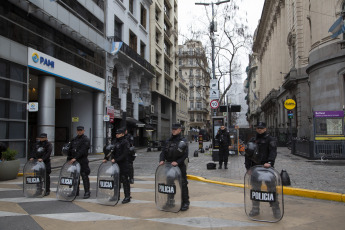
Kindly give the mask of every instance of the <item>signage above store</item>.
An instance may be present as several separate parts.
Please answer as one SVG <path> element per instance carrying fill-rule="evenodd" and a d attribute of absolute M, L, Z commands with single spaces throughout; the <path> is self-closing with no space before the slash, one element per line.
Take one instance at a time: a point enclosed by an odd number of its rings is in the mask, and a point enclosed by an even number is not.
<path fill-rule="evenodd" d="M 64 79 L 99 90 L 105 92 L 105 81 L 104 79 L 76 67 L 53 57 L 41 52 L 29 47 L 28 50 L 28 67 L 53 75 L 60 78 Z"/>

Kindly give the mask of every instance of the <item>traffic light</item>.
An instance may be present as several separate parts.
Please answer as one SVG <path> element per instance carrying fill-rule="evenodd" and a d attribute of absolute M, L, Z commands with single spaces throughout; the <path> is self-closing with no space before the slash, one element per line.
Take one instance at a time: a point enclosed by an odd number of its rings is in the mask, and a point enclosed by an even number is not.
<path fill-rule="evenodd" d="M 288 110 L 288 117 L 289 119 L 293 119 L 293 112 L 290 110 Z"/>

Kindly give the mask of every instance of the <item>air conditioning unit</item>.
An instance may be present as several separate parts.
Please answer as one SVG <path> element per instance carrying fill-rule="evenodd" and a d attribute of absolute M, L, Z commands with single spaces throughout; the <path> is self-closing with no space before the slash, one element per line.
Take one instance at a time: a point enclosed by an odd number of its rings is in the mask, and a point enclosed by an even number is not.
<path fill-rule="evenodd" d="M 154 105 L 150 105 L 150 111 L 153 115 L 154 111 Z"/>

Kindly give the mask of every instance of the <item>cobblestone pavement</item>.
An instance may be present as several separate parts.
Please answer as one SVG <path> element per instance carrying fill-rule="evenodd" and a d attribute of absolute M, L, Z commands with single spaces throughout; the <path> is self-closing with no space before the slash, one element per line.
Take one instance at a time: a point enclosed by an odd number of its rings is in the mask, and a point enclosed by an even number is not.
<path fill-rule="evenodd" d="M 331 192 L 345 193 L 345 161 L 341 160 L 316 160 L 312 161 L 298 156 L 292 155 L 288 149 L 284 147 L 279 147 L 275 167 L 279 173 L 284 168 L 288 173 L 291 180 L 291 187 L 298 188 Z M 238 183 L 243 183 L 245 173 L 244 160 L 244 156 L 229 156 L 229 169 L 206 170 L 206 164 L 212 161 L 211 151 L 205 151 L 205 153 L 199 153 L 197 158 L 193 156 L 194 151 L 198 148 L 198 142 L 193 142 L 189 144 L 189 161 L 187 173 L 191 175 L 203 177 L 207 179 L 225 182 Z M 137 149 L 138 156 L 134 162 L 135 176 L 154 176 L 158 164 L 160 151 L 153 151 L 147 152 L 147 148 L 141 148 Z M 96 175 L 97 170 L 103 155 L 90 155 L 89 158 L 90 161 L 91 175 Z M 66 157 L 60 156 L 52 157 L 52 167 L 60 167 L 65 161 Z M 204 142 L 204 147 L 209 146 L 210 142 Z M 52 171 L 59 171 L 57 169 Z"/>

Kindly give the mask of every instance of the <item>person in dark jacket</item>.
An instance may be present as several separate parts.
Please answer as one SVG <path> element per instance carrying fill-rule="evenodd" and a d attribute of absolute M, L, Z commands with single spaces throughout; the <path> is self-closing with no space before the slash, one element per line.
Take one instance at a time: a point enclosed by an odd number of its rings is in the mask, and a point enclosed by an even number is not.
<path fill-rule="evenodd" d="M 90 185 L 89 176 L 90 172 L 88 156 L 88 151 L 90 147 L 90 142 L 89 138 L 85 135 L 85 131 L 83 126 L 78 126 L 77 129 L 77 136 L 72 139 L 70 143 L 70 147 L 68 152 L 67 161 L 70 161 L 71 164 L 75 162 L 76 160 L 80 165 L 81 169 L 80 173 L 83 181 L 84 191 L 84 199 L 88 199 L 91 195 L 90 190 Z M 80 181 L 79 181 L 77 193 L 76 193 L 78 197 L 79 194 L 79 187 Z"/>
<path fill-rule="evenodd" d="M 129 176 L 130 184 L 134 184 L 134 170 L 133 163 L 136 157 L 134 142 L 134 138 L 133 137 L 130 133 L 129 134 L 127 129 L 125 129 L 125 135 L 124 137 L 126 138 L 130 145 L 130 148 L 128 156 L 129 172 Z"/>
<path fill-rule="evenodd" d="M 276 138 L 273 137 L 267 132 L 266 123 L 262 122 L 258 122 L 256 129 L 257 134 L 255 138 L 252 138 L 249 142 L 255 143 L 256 149 L 249 152 L 249 149 L 246 149 L 245 160 L 245 166 L 248 171 L 252 167 L 257 165 L 261 165 L 266 168 L 274 167 L 275 160 L 277 155 L 277 143 Z M 259 209 L 260 202 L 252 200 L 253 204 L 252 209 L 248 215 L 252 217 L 260 214 L 260 207 Z M 278 202 L 272 202 L 271 207 L 272 205 L 273 214 L 275 218 L 279 218 L 281 214 Z M 276 191 L 276 183 L 267 184 L 267 185 L 271 191 Z M 261 183 L 254 182 L 252 181 L 253 188 L 261 189 Z M 257 152 L 257 154 L 253 154 L 253 152 Z"/>
<path fill-rule="evenodd" d="M 124 198 L 122 202 L 123 204 L 128 203 L 131 201 L 130 191 L 129 172 L 129 166 L 128 157 L 129 153 L 130 145 L 128 141 L 124 136 L 125 134 L 125 130 L 121 128 L 116 130 L 116 138 L 117 139 L 113 140 L 112 145 L 114 145 L 114 149 L 111 153 L 110 158 L 111 162 L 116 163 L 117 163 L 120 169 L 120 181 L 123 185 L 125 198 Z M 106 162 L 108 159 L 107 155 L 102 162 Z M 120 183 L 119 190 L 121 186 L 121 184 Z"/>
<path fill-rule="evenodd" d="M 185 211 L 188 210 L 190 203 L 189 198 L 189 194 L 186 167 L 185 160 L 188 156 L 188 142 L 181 134 L 181 124 L 173 124 L 172 129 L 172 136 L 166 141 L 162 151 L 160 154 L 159 165 L 164 165 L 165 161 L 171 163 L 171 165 L 175 167 L 177 166 L 180 168 L 182 179 L 182 204 L 181 211 Z"/>
<path fill-rule="evenodd" d="M 30 153 L 29 160 L 32 161 L 35 159 L 39 161 L 40 162 L 44 162 L 46 169 L 46 180 L 45 185 L 46 187 L 44 196 L 48 196 L 50 193 L 50 183 L 51 163 L 50 158 L 52 151 L 52 144 L 48 141 L 46 133 L 41 133 L 39 137 L 38 136 L 39 141 L 35 144 L 32 152 Z"/>
<path fill-rule="evenodd" d="M 224 125 L 220 127 L 215 138 L 219 140 L 219 169 L 222 169 L 222 165 L 224 161 L 224 168 L 227 169 L 228 169 L 227 165 L 228 163 L 229 149 L 231 148 L 231 144 L 230 135 Z"/>

